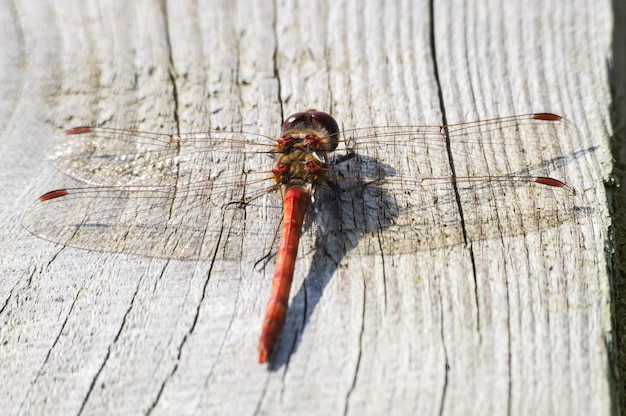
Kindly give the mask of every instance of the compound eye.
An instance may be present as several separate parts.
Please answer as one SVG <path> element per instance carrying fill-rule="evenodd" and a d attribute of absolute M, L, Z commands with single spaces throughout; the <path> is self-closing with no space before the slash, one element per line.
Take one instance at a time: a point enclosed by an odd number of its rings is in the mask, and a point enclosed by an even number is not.
<path fill-rule="evenodd" d="M 328 141 L 338 141 L 339 137 L 339 128 L 337 123 L 333 117 L 327 113 L 311 109 L 310 109 L 305 112 L 300 112 L 293 114 L 286 119 L 282 127 L 282 134 L 284 138 L 286 132 L 293 129 L 311 129 L 324 131 Z"/>
<path fill-rule="evenodd" d="M 282 132 L 284 132 L 290 129 L 293 125 L 297 125 L 304 122 L 306 120 L 307 114 L 306 112 L 299 112 L 289 116 L 284 122 L 282 126 Z"/>
<path fill-rule="evenodd" d="M 327 113 L 319 111 L 314 111 L 306 113 L 311 115 L 309 116 L 318 122 L 328 133 L 328 137 L 330 137 L 332 141 L 338 140 L 339 136 L 339 129 L 338 125 L 336 121 L 332 116 Z"/>

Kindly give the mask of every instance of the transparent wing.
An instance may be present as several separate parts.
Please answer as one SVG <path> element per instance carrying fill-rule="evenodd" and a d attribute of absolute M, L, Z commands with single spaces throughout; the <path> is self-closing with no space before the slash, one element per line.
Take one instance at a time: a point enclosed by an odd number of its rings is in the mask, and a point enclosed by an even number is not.
<path fill-rule="evenodd" d="M 29 231 L 45 239 L 73 247 L 105 251 L 131 253 L 163 258 L 186 259 L 210 259 L 215 257 L 216 245 L 221 234 L 242 238 L 244 232 L 257 235 L 268 227 L 260 227 L 269 221 L 276 226 L 280 220 L 280 198 L 276 192 L 263 193 L 261 198 L 256 198 L 256 205 L 249 209 L 246 204 L 231 203 L 235 201 L 243 201 L 244 187 L 220 190 L 209 180 L 181 188 L 177 186 L 151 187 L 132 186 L 116 187 L 94 187 L 58 190 L 43 195 L 25 211 L 22 222 Z M 228 252 L 220 256 L 228 259 Z M 259 209 L 263 201 L 265 209 Z M 259 219 L 259 214 L 267 217 Z"/>
<path fill-rule="evenodd" d="M 65 173 L 84 182 L 103 186 L 56 190 L 43 195 L 25 211 L 22 223 L 34 235 L 69 246 L 96 250 L 133 253 L 157 257 L 183 259 L 213 259 L 213 246 L 226 227 L 232 239 L 245 231 L 256 234 L 260 231 L 258 216 L 271 211 L 275 223 L 280 222 L 280 198 L 272 192 L 277 189 L 272 176 L 274 141 L 264 136 L 218 132 L 181 135 L 177 136 L 126 130 L 82 127 L 70 130 L 54 144 L 49 153 L 55 164 Z M 248 208 L 248 202 L 253 200 L 257 204 Z"/>
<path fill-rule="evenodd" d="M 275 139 L 265 136 L 253 134 L 229 132 L 218 132 L 196 133 L 179 135 L 142 132 L 130 130 L 86 127 L 80 127 L 69 130 L 54 143 L 48 153 L 51 160 L 62 172 L 81 181 L 95 185 L 118 186 L 136 185 L 155 186 L 175 185 L 183 176 L 189 182 L 195 182 L 215 179 L 224 174 L 231 176 L 235 173 L 256 172 L 268 172 L 272 167 L 272 157 L 276 151 Z"/>
<path fill-rule="evenodd" d="M 346 204 L 355 210 L 349 216 L 344 213 L 342 223 L 328 228 L 338 227 L 352 234 L 351 240 L 362 240 L 355 248 L 360 252 L 380 252 L 381 241 L 387 241 L 382 246 L 390 248 L 390 253 L 428 249 L 479 240 L 526 233 L 535 230 L 553 227 L 586 211 L 588 206 L 569 184 L 568 164 L 584 154 L 579 148 L 581 140 L 579 131 L 571 122 L 550 114 L 530 114 L 519 116 L 439 127 L 420 126 L 363 128 L 345 132 L 344 148 L 355 151 L 355 157 L 335 166 L 334 180 L 353 195 Z M 446 142 L 446 131 L 449 136 L 449 146 Z M 453 179 L 451 163 L 456 175 Z"/>
<path fill-rule="evenodd" d="M 456 175 L 459 179 L 494 176 L 547 176 L 572 160 L 572 151 L 580 145 L 580 132 L 573 124 L 559 116 L 545 113 L 538 113 L 441 126 L 406 126 L 362 128 L 344 131 L 344 147 L 360 154 L 365 154 L 378 161 L 380 165 L 390 164 L 399 176 L 422 180 L 450 176 L 450 162 L 454 164 Z M 445 134 L 449 134 L 449 153 Z"/>
<path fill-rule="evenodd" d="M 344 246 L 365 253 L 384 251 L 403 252 L 446 246 L 479 239 L 518 234 L 561 223 L 579 212 L 584 203 L 577 201 L 568 185 L 567 166 L 578 154 L 574 151 L 580 142 L 578 130 L 569 122 L 553 115 L 526 115 L 440 127 L 425 126 L 373 127 L 344 131 L 343 153 L 327 173 L 332 189 L 321 190 L 310 219 L 320 236 L 338 236 Z M 211 259 L 217 242 L 227 226 L 229 238 L 255 235 L 269 228 L 274 231 L 281 218 L 280 198 L 272 174 L 277 140 L 261 135 L 226 132 L 173 135 L 100 128 L 77 128 L 68 131 L 51 149 L 50 156 L 60 170 L 86 183 L 105 186 L 54 191 L 43 196 L 28 208 L 23 218 L 24 226 L 35 235 L 70 246 L 97 250 L 114 251 L 181 259 Z"/>

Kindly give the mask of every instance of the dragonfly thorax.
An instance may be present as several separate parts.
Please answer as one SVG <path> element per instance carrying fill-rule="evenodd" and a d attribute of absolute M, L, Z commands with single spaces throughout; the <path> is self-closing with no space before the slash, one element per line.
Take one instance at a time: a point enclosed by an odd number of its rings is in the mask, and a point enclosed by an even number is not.
<path fill-rule="evenodd" d="M 280 154 L 276 161 L 276 166 L 272 171 L 277 184 L 284 185 L 289 185 L 293 184 L 300 185 L 306 184 L 319 185 L 326 182 L 326 173 L 328 170 L 328 163 L 322 160 L 319 155 L 315 152 L 300 149 L 296 149 L 288 153 L 284 153 Z"/>

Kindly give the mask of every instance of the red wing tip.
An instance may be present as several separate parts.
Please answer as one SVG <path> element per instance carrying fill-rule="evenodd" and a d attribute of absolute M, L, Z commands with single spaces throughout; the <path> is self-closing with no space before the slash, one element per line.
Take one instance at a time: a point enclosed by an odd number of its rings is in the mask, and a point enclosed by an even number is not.
<path fill-rule="evenodd" d="M 259 363 L 262 364 L 266 363 L 268 360 L 269 356 L 269 352 L 267 349 L 263 348 L 259 348 Z"/>
<path fill-rule="evenodd" d="M 576 194 L 576 190 L 572 187 L 566 184 L 566 183 L 556 179 L 548 177 L 537 177 L 536 179 L 535 177 L 535 182 L 541 184 L 549 186 L 557 187 L 562 188 L 569 190 L 572 194 Z"/>
<path fill-rule="evenodd" d="M 88 133 L 92 131 L 92 128 L 87 126 L 82 126 L 80 127 L 76 127 L 66 130 L 65 134 L 67 135 L 71 135 L 78 134 Z"/>
<path fill-rule="evenodd" d="M 553 178 L 545 177 L 537 177 L 535 180 L 536 183 L 544 184 L 550 186 L 560 187 L 564 187 L 565 183 L 559 180 Z"/>
<path fill-rule="evenodd" d="M 42 201 L 46 201 L 68 195 L 68 191 L 64 189 L 60 189 L 62 190 L 56 190 L 48 192 L 40 196 L 39 200 Z"/>
<path fill-rule="evenodd" d="M 550 121 L 558 121 L 562 119 L 562 117 L 558 115 L 550 113 L 536 113 L 532 115 L 534 119 Z"/>

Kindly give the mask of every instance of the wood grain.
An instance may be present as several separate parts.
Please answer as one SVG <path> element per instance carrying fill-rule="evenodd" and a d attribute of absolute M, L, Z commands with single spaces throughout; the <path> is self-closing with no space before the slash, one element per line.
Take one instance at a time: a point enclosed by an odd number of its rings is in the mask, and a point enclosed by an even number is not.
<path fill-rule="evenodd" d="M 607 414 L 615 411 L 611 329 L 609 220 L 603 182 L 611 167 L 608 149 L 610 100 L 606 64 L 610 59 L 611 12 L 609 2 L 511 2 L 488 0 L 435 2 L 432 13 L 428 2 L 150 2 L 3 2 L 0 11 L 3 32 L 0 52 L 0 137 L 2 174 L 0 288 L 0 407 L 8 414 L 504 414 Z M 276 135 L 285 116 L 309 107 L 331 112 L 345 129 L 374 125 L 443 124 L 534 112 L 561 113 L 578 128 L 577 137 L 559 137 L 562 148 L 575 147 L 563 161 L 568 183 L 577 189 L 578 214 L 550 226 L 403 253 L 361 253 L 357 247 L 371 240 L 384 241 L 385 235 L 363 235 L 340 246 L 315 234 L 315 226 L 305 232 L 284 333 L 271 367 L 257 365 L 256 349 L 273 270 L 272 261 L 258 262 L 272 250 L 275 220 L 262 235 L 242 239 L 228 226 L 218 244 L 238 260 L 182 261 L 68 248 L 36 238 L 20 227 L 21 212 L 43 192 L 79 184 L 56 170 L 46 159 L 46 149 L 64 128 L 86 125 L 180 132 L 230 129 Z M 398 164 L 411 159 L 399 152 Z"/>

